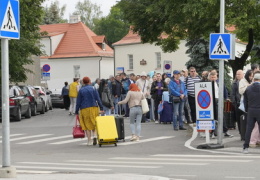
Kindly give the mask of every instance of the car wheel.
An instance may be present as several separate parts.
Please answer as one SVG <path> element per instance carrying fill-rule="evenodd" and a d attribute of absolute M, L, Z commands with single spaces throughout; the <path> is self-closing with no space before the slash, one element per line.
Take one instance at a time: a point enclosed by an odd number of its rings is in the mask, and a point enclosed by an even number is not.
<path fill-rule="evenodd" d="M 31 115 L 34 116 L 38 115 L 37 114 L 37 106 L 38 105 L 34 104 L 34 107 L 33 107 Z"/>
<path fill-rule="evenodd" d="M 43 101 L 42 103 L 42 111 L 41 109 L 40 114 L 44 114 L 45 112 L 45 105 Z"/>
<path fill-rule="evenodd" d="M 25 118 L 31 118 L 31 112 L 32 114 L 31 110 L 31 106 L 29 105 L 28 109 L 25 115 Z"/>
<path fill-rule="evenodd" d="M 20 107 L 18 107 L 17 111 L 17 115 L 14 117 L 15 121 L 21 121 L 22 117 Z"/>

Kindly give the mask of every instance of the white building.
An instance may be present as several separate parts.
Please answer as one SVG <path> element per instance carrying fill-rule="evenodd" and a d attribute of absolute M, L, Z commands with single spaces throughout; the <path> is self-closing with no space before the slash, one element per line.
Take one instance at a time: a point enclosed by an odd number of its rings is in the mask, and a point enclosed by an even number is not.
<path fill-rule="evenodd" d="M 181 40 L 178 50 L 174 52 L 170 53 L 164 53 L 160 46 L 155 46 L 155 44 L 145 43 L 143 44 L 139 35 L 130 30 L 128 34 L 119 41 L 113 44 L 115 55 L 115 68 L 116 74 L 123 68 L 126 74 L 134 73 L 137 75 L 141 74 L 142 71 L 145 71 L 147 73 L 151 71 L 160 72 L 160 73 L 167 72 L 172 73 L 172 71 L 176 69 L 180 70 L 185 68 L 185 64 L 189 59 L 188 55 L 185 53 L 187 49 L 185 46 L 186 40 Z M 165 64 L 170 64 L 171 68 L 169 69 L 165 68 Z"/>
<path fill-rule="evenodd" d="M 112 49 L 106 44 L 106 40 L 105 36 L 98 36 L 82 23 L 77 21 L 76 23 L 68 23 L 45 25 L 40 25 L 41 33 L 46 33 L 42 37 L 41 42 L 44 46 L 42 47 L 46 55 L 41 57 L 41 68 L 45 65 L 49 65 L 50 69 L 47 73 L 45 68 L 43 68 L 41 74 L 43 74 L 42 81 L 43 82 L 47 83 L 47 87 L 50 89 L 61 89 L 64 85 L 65 80 L 69 83 L 73 82 L 73 78 L 77 77 L 82 78 L 86 76 L 90 77 L 93 82 L 97 78 L 108 78 L 109 76 L 114 74 L 114 53 Z"/>

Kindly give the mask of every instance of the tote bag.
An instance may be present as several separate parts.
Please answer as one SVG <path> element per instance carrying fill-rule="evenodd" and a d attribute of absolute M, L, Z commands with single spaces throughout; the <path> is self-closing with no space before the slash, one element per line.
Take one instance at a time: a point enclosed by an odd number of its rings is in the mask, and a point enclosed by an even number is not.
<path fill-rule="evenodd" d="M 240 102 L 239 109 L 244 112 L 245 112 L 244 101 L 244 96 L 242 96 L 240 100 Z"/>
<path fill-rule="evenodd" d="M 147 113 L 149 110 L 148 102 L 147 102 L 146 98 L 142 99 L 141 102 L 142 110 L 143 114 Z"/>

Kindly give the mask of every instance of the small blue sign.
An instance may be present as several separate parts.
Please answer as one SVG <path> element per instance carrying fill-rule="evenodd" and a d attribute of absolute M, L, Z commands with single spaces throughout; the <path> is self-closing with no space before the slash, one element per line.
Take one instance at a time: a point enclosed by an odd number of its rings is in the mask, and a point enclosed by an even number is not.
<path fill-rule="evenodd" d="M 202 120 L 198 120 L 196 121 L 197 129 L 198 130 L 215 130 L 216 128 L 215 124 L 215 120 L 209 121 Z"/>
<path fill-rule="evenodd" d="M 50 73 L 45 73 L 47 72 L 43 73 L 42 72 L 42 76 L 46 77 L 50 77 Z"/>
<path fill-rule="evenodd" d="M 211 117 L 211 111 L 199 111 L 199 118 L 204 119 L 210 119 Z"/>
<path fill-rule="evenodd" d="M 19 0 L 1 0 L 0 5 L 0 38 L 19 39 L 20 39 L 20 21 L 19 4 Z"/>
<path fill-rule="evenodd" d="M 231 34 L 210 34 L 210 45 L 209 50 L 210 48 L 209 57 L 211 59 L 232 59 L 232 55 L 231 48 L 232 50 L 231 43 L 232 39 Z"/>

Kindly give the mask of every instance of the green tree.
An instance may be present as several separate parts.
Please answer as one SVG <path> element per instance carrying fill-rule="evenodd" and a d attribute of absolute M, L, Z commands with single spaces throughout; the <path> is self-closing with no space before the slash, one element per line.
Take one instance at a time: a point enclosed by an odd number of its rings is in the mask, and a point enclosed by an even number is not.
<path fill-rule="evenodd" d="M 39 25 L 42 21 L 43 9 L 41 5 L 44 0 L 33 0 L 35 1 L 20 0 L 20 40 L 9 40 L 9 52 L 10 74 L 10 82 L 22 82 L 26 81 L 27 77 L 26 76 L 26 72 L 32 72 L 28 69 L 24 68 L 24 65 L 31 64 L 34 62 L 30 59 L 32 55 L 41 56 L 41 51 L 39 45 L 40 34 L 39 33 Z"/>
<path fill-rule="evenodd" d="M 91 3 L 90 0 L 85 0 L 82 2 L 79 1 L 76 5 L 75 9 L 76 9 L 74 13 L 72 14 L 76 15 L 80 15 L 81 19 L 81 21 L 91 29 L 95 28 L 94 27 L 94 21 L 100 18 L 102 14 L 102 13 L 99 6 L 96 4 Z"/>
<path fill-rule="evenodd" d="M 94 32 L 97 34 L 101 35 L 105 35 L 108 41 L 108 44 L 111 45 L 115 42 L 119 41 L 122 37 L 126 35 L 129 29 L 130 25 L 129 23 L 125 22 L 122 18 L 122 13 L 119 7 L 117 6 L 113 6 L 108 16 L 107 17 L 103 17 L 95 22 Z"/>
<path fill-rule="evenodd" d="M 195 1 L 191 0 L 174 0 L 170 1 L 164 0 L 156 1 L 158 0 L 121 0 L 119 4 L 124 14 L 124 17 L 134 25 L 134 31 L 140 34 L 143 42 L 154 42 L 158 45 L 161 45 L 164 51 L 169 52 L 175 51 L 178 47 L 179 43 L 179 39 L 186 39 L 194 40 L 202 38 L 207 40 L 210 33 L 219 33 L 220 1 L 212 0 L 199 0 Z M 246 1 L 236 0 L 226 0 L 225 8 L 226 10 L 225 23 L 237 26 L 235 33 L 236 33 L 238 38 L 245 41 L 252 42 L 248 37 L 253 38 L 253 31 L 248 31 L 251 29 L 258 32 L 260 27 L 259 25 L 260 5 L 257 0 L 250 0 Z M 250 44 L 242 56 L 238 58 L 236 57 L 235 61 L 229 61 L 234 73 L 238 69 L 242 69 L 249 55 L 253 44 Z M 170 36 L 166 39 L 161 39 L 160 36 L 162 33 L 166 33 Z M 260 35 L 255 35 L 254 39 L 257 43 L 260 39 Z"/>
<path fill-rule="evenodd" d="M 65 23 L 68 21 L 65 19 L 63 19 L 64 13 L 66 9 L 66 5 L 63 5 L 60 9 L 59 4 L 59 2 L 56 0 L 54 3 L 53 1 L 49 7 L 47 5 L 44 9 L 44 15 L 42 24 L 54 24 L 61 23 Z"/>

